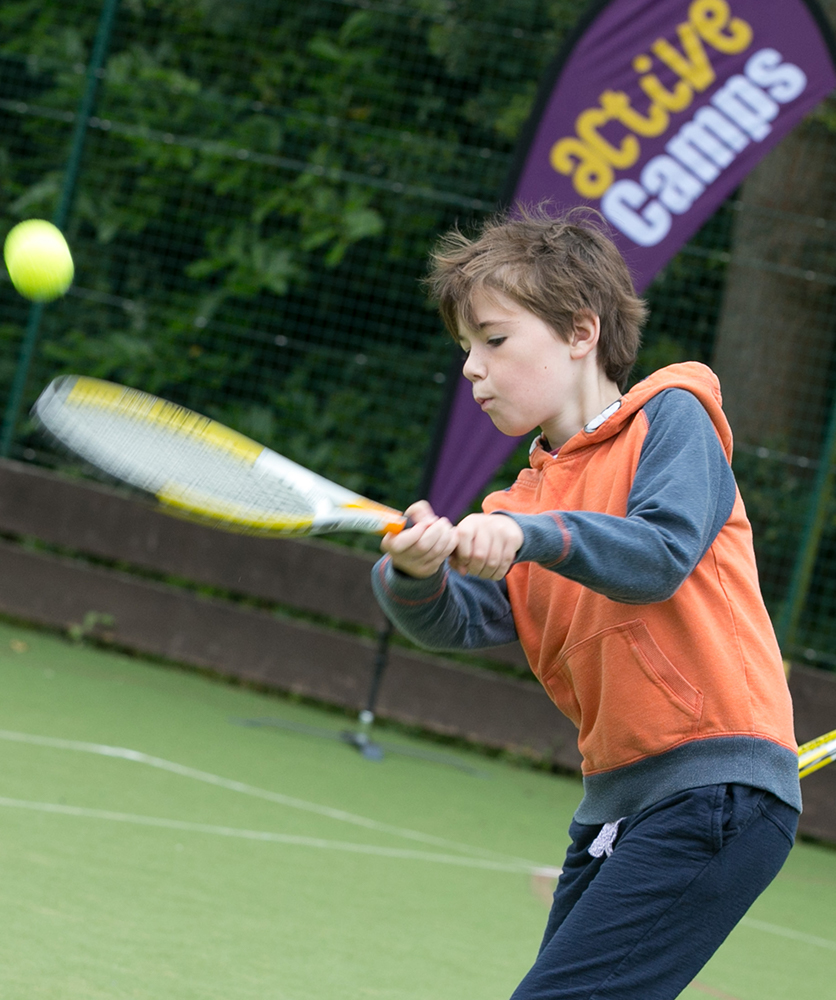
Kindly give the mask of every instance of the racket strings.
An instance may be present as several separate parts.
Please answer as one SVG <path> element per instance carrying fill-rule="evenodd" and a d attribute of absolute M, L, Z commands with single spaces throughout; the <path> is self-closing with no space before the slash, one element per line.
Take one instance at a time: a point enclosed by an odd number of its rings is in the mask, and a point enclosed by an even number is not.
<path fill-rule="evenodd" d="M 159 501 L 183 515 L 238 531 L 272 534 L 304 534 L 343 530 L 383 533 L 402 529 L 405 522 L 401 513 L 376 504 L 205 416 L 143 392 L 87 376 L 60 376 L 43 391 L 31 411 L 38 422 L 59 443 L 109 475 L 155 496 Z"/>
<path fill-rule="evenodd" d="M 184 434 L 178 422 L 151 421 L 147 418 L 84 406 L 76 413 L 64 411 L 60 441 L 74 452 L 88 456 L 93 463 L 112 476 L 175 503 L 180 502 L 205 508 L 208 515 L 243 517 L 247 511 L 253 520 L 268 520 L 282 515 L 303 520 L 312 518 L 317 510 L 311 499 L 261 470 L 249 455 L 237 455 L 198 434 Z"/>

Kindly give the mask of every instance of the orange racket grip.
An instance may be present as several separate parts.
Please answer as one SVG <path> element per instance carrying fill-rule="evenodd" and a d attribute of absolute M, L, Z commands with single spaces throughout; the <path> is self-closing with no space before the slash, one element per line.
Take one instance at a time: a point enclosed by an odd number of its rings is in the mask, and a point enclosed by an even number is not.
<path fill-rule="evenodd" d="M 407 517 L 402 521 L 398 521 L 394 523 L 387 524 L 383 532 L 384 534 L 389 533 L 397 534 L 406 529 L 414 526 L 416 524 L 411 518 Z"/>

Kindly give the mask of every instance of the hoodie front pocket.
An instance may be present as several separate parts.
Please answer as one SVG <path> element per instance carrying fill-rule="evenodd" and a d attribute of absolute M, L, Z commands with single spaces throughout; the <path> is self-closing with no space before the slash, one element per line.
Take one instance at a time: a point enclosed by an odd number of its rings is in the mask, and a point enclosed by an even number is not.
<path fill-rule="evenodd" d="M 703 696 L 680 672 L 657 645 L 643 620 L 637 619 L 604 630 L 566 649 L 553 671 L 543 674 L 542 682 L 556 703 L 579 727 L 579 749 L 584 756 L 584 773 L 616 768 L 663 751 L 694 735 L 699 725 Z"/>

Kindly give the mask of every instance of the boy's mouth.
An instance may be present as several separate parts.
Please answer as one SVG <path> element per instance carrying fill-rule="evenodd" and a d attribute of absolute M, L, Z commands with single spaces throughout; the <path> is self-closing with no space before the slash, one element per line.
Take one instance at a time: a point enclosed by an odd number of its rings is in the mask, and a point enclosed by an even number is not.
<path fill-rule="evenodd" d="M 474 398 L 476 402 L 480 407 L 480 408 L 484 409 L 487 404 L 491 402 L 491 397 L 480 397 L 476 396 Z"/>

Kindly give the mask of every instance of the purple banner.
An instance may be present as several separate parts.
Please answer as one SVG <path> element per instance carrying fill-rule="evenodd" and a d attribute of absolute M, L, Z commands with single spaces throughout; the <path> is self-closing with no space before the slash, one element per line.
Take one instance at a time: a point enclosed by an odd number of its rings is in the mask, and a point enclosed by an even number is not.
<path fill-rule="evenodd" d="M 546 78 L 520 149 L 509 204 L 536 204 L 548 198 L 559 212 L 578 205 L 591 205 L 604 215 L 641 291 L 740 183 L 772 147 L 836 86 L 829 29 L 813 0 L 612 0 L 596 7 Z M 457 519 L 519 442 L 501 435 L 472 400 L 470 384 L 459 379 L 428 498 L 438 513 Z"/>

